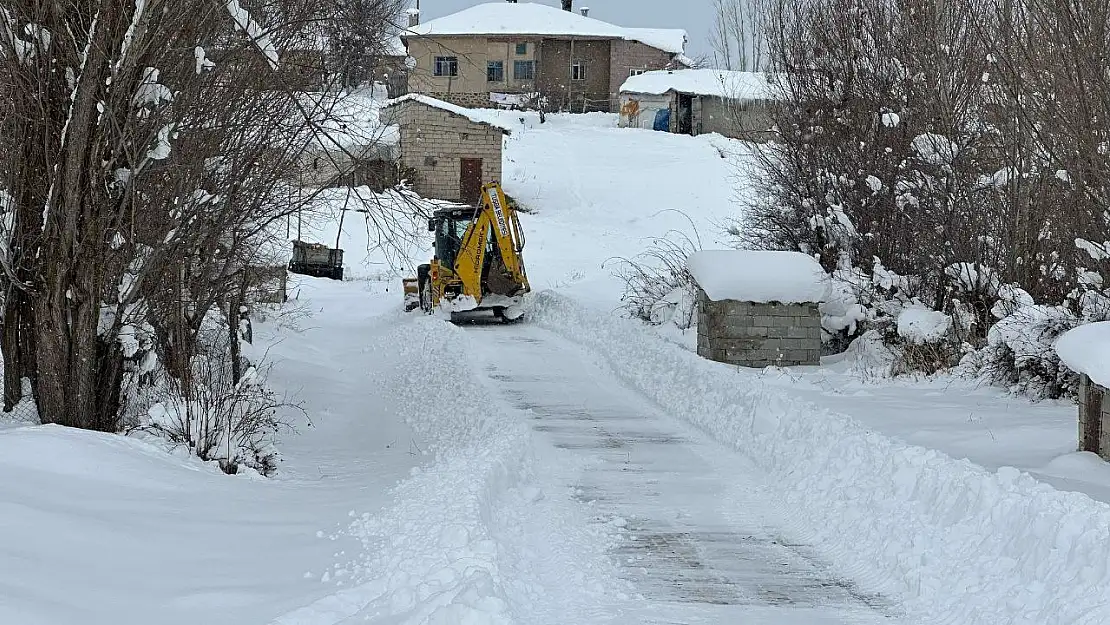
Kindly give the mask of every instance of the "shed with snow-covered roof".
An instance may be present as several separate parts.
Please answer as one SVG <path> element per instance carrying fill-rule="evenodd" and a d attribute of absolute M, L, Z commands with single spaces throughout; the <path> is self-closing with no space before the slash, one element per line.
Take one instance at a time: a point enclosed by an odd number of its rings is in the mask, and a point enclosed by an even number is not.
<path fill-rule="evenodd" d="M 697 351 L 700 356 L 720 362 L 747 367 L 819 365 L 822 347 L 822 331 L 819 304 L 827 298 L 829 286 L 827 275 L 814 259 L 802 253 L 775 251 L 710 250 L 693 253 L 687 261 L 687 269 L 697 285 Z"/>
<path fill-rule="evenodd" d="M 414 173 L 413 187 L 422 197 L 453 201 L 476 202 L 480 199 L 482 184 L 501 180 L 504 136 L 512 133 L 510 128 L 500 121 L 495 111 L 468 109 L 424 95 L 410 94 L 387 102 L 381 109 L 382 123 L 398 126 L 401 168 Z"/>
<path fill-rule="evenodd" d="M 1110 322 L 1105 321 L 1078 326 L 1065 333 L 1056 340 L 1054 348 L 1062 363 L 1080 377 L 1078 389 L 1078 451 L 1096 453 L 1105 460 L 1110 460 Z"/>
<path fill-rule="evenodd" d="M 772 123 L 770 108 L 775 99 L 770 77 L 766 73 L 729 71 L 710 69 L 679 69 L 681 70 L 644 72 L 630 77 L 620 86 L 620 126 L 644 128 L 681 134 L 697 135 L 715 132 L 730 137 L 759 141 L 770 139 Z"/>

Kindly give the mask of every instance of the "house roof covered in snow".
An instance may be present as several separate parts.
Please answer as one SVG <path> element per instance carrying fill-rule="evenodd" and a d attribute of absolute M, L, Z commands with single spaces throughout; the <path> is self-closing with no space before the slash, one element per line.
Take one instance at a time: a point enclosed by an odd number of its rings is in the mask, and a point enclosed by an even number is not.
<path fill-rule="evenodd" d="M 680 93 L 727 98 L 755 100 L 760 99 L 774 99 L 768 74 L 760 72 L 743 72 L 712 69 L 684 69 L 671 71 L 665 70 L 648 72 L 628 78 L 619 89 L 623 93 L 634 93 L 660 95 L 673 91 Z"/>
<path fill-rule="evenodd" d="M 624 28 L 599 20 L 545 5 L 527 2 L 512 3 L 502 1 L 482 4 L 410 28 L 403 37 L 467 36 L 530 36 L 573 37 L 637 41 L 672 54 L 684 54 L 687 37 L 686 31 L 679 29 Z"/>
<path fill-rule="evenodd" d="M 487 125 L 499 129 L 505 134 L 511 134 L 511 128 L 506 124 L 501 122 L 497 111 L 486 109 L 472 109 L 461 107 L 426 95 L 415 93 L 411 93 L 388 101 L 382 106 L 383 111 L 397 106 L 405 102 L 413 101 L 434 108 L 440 109 L 465 118 L 475 123 Z"/>

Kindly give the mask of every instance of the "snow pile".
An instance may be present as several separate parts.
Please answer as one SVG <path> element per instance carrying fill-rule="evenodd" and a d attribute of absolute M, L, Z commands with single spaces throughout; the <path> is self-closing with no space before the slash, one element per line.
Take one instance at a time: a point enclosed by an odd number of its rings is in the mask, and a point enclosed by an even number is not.
<path fill-rule="evenodd" d="M 486 35 L 497 36 L 520 35 L 543 36 L 567 36 L 638 41 L 672 54 L 683 54 L 688 34 L 682 29 L 659 29 L 625 28 L 574 13 L 532 2 L 514 3 L 499 1 L 478 5 L 410 28 L 404 36 L 465 36 Z"/>
<path fill-rule="evenodd" d="M 652 71 L 628 78 L 620 87 L 620 93 L 662 95 L 670 91 L 698 95 L 754 100 L 773 99 L 773 94 L 767 74 L 759 72 L 746 72 L 709 69 L 688 69 L 673 71 Z"/>
<path fill-rule="evenodd" d="M 704 250 L 693 253 L 687 260 L 687 267 L 697 283 L 712 301 L 735 300 L 766 303 L 771 302 L 791 303 L 820 302 L 828 298 L 829 290 L 828 276 L 812 257 L 798 252 L 731 250 Z"/>
<path fill-rule="evenodd" d="M 364 547 L 363 553 L 350 563 L 338 564 L 324 579 L 346 589 L 278 619 L 273 624 L 332 622 L 356 615 L 390 616 L 390 622 L 440 624 L 477 623 L 495 625 L 514 623 L 502 586 L 497 550 L 490 528 L 497 499 L 527 474 L 528 431 L 521 420 L 500 409 L 489 390 L 470 375 L 443 375 L 444 363 L 468 362 L 467 336 L 462 330 L 432 317 L 414 316 L 393 331 L 390 343 L 406 366 L 397 383 L 399 393 L 406 399 L 404 411 L 424 451 L 435 455 L 432 464 L 417 468 L 392 491 L 394 506 L 381 515 L 359 514 L 342 535 L 354 536 Z"/>
<path fill-rule="evenodd" d="M 1094 382 L 1104 387 L 1110 387 L 1110 320 L 1080 326 L 1063 334 L 1055 343 L 1055 350 L 1065 365 L 1075 372 L 1085 374 Z"/>
<path fill-rule="evenodd" d="M 464 108 L 426 95 L 415 93 L 411 93 L 388 101 L 381 108 L 388 109 L 407 101 L 414 101 L 435 108 L 440 109 L 465 118 L 476 123 L 488 125 L 501 130 L 506 134 L 511 134 L 513 128 L 501 121 L 500 115 L 494 110 Z"/>
<path fill-rule="evenodd" d="M 966 460 L 958 461 L 936 451 L 907 445 L 869 430 L 853 420 L 769 387 L 758 373 L 747 373 L 701 359 L 654 336 L 636 323 L 599 316 L 547 291 L 537 297 L 533 320 L 595 351 L 625 381 L 665 408 L 742 452 L 779 484 L 784 508 L 792 511 L 807 542 L 827 547 L 844 572 L 859 579 L 864 590 L 905 597 L 907 610 L 924 621 L 987 625 L 1018 623 L 1089 625 L 1110 622 L 1110 608 L 1104 600 L 1110 590 L 1110 546 L 1110 507 L 1079 494 L 1056 491 L 1009 466 L 992 473 Z"/>
<path fill-rule="evenodd" d="M 922 306 L 912 306 L 902 309 L 897 318 L 897 331 L 900 337 L 909 342 L 917 344 L 935 342 L 943 339 L 951 328 L 952 320 L 948 315 Z"/>

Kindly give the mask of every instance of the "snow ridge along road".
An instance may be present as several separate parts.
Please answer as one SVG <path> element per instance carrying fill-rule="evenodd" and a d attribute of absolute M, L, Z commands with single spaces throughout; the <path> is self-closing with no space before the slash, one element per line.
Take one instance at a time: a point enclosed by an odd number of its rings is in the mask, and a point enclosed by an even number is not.
<path fill-rule="evenodd" d="M 903 598 L 904 611 L 922 622 L 968 625 L 1096 625 L 1110 622 L 1110 571 L 1105 554 L 1110 534 L 1110 507 L 1081 494 L 1058 491 L 1010 467 L 991 473 L 968 461 L 957 461 L 937 451 L 907 445 L 865 428 L 849 417 L 836 414 L 762 382 L 758 373 L 709 362 L 654 335 L 634 322 L 602 316 L 550 291 L 539 294 L 529 320 L 589 348 L 600 366 L 671 413 L 741 452 L 772 481 L 782 504 L 793 513 L 795 535 L 823 550 L 845 577 L 857 580 L 865 592 Z"/>

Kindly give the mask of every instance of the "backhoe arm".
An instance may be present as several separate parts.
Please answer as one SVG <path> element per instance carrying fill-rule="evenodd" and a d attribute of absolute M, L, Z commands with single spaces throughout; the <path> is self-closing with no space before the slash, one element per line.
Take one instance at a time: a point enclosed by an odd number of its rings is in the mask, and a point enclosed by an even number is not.
<path fill-rule="evenodd" d="M 521 257 L 524 241 L 523 235 L 515 212 L 509 205 L 499 184 L 492 183 L 483 186 L 483 215 L 489 215 L 493 225 L 493 232 L 505 267 L 514 282 L 523 286 L 526 291 L 530 289 Z"/>
<path fill-rule="evenodd" d="M 455 267 L 456 274 L 463 285 L 462 295 L 468 295 L 480 302 L 482 298 L 482 288 L 481 283 L 486 251 L 486 244 L 492 224 L 492 213 L 484 208 L 467 228 L 463 236 Z"/>

